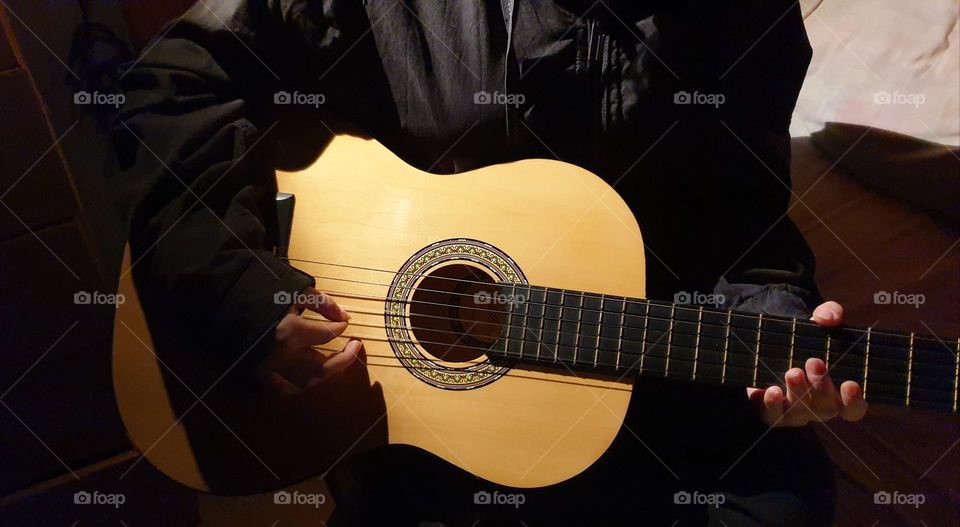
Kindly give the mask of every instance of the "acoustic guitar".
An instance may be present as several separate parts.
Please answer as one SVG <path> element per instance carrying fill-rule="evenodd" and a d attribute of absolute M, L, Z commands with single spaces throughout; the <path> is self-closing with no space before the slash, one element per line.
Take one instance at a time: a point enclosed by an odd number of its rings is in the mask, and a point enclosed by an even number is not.
<path fill-rule="evenodd" d="M 577 475 L 601 456 L 621 428 L 636 374 L 723 385 L 762 387 L 781 382 L 783 372 L 813 356 L 824 359 L 835 381 L 856 380 L 869 402 L 957 410 L 960 340 L 868 329 L 824 329 L 804 320 L 645 300 L 644 250 L 640 230 L 629 208 L 609 185 L 580 167 L 551 160 L 525 160 L 454 175 L 434 175 L 410 167 L 376 141 L 338 135 L 309 170 L 278 174 L 279 188 L 299 199 L 288 255 L 290 263 L 316 277 L 318 289 L 331 295 L 354 316 L 344 336 L 316 349 L 323 354 L 338 353 L 350 336 L 364 340 L 364 362 L 298 395 L 272 398 L 236 379 L 236 362 L 197 344 L 182 332 L 173 315 L 152 309 L 134 287 L 128 251 L 118 291 L 127 297 L 117 311 L 114 338 L 114 381 L 120 412 L 133 444 L 163 473 L 189 487 L 222 494 L 246 494 L 271 490 L 326 472 L 347 458 L 373 448 L 401 444 L 417 446 L 489 482 L 524 488 L 547 486 Z"/>

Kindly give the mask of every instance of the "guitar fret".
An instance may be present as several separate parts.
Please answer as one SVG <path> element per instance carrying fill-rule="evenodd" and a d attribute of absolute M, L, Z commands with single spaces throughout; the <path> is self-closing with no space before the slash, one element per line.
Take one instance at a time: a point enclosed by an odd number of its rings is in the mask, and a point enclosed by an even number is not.
<path fill-rule="evenodd" d="M 675 305 L 671 305 L 671 308 L 669 318 L 669 323 L 667 335 L 667 345 L 665 366 L 664 373 L 665 377 L 669 376 L 671 352 L 675 310 L 676 309 Z"/>
<path fill-rule="evenodd" d="M 565 290 L 561 290 L 560 295 L 559 307 L 559 311 L 556 334 L 556 341 L 555 348 L 553 353 L 554 357 L 554 363 L 558 362 L 559 358 L 560 347 L 561 331 L 563 319 L 564 301 Z"/>
<path fill-rule="evenodd" d="M 598 363 L 599 349 L 600 342 L 599 329 L 598 330 L 598 334 L 596 339 L 594 343 L 594 356 L 593 367 L 596 368 Z M 602 315 L 604 311 L 604 307 L 605 295 L 601 293 L 600 298 L 600 322 L 602 325 Z"/>
<path fill-rule="evenodd" d="M 871 340 L 871 328 L 867 327 L 866 342 L 864 361 L 863 378 L 863 391 L 862 395 L 865 400 L 867 397 L 867 380 L 869 364 L 869 356 Z"/>
<path fill-rule="evenodd" d="M 957 343 L 956 349 L 955 364 L 955 378 L 953 400 L 953 410 L 956 414 L 958 407 L 958 389 L 960 389 L 960 338 L 958 338 Z"/>
<path fill-rule="evenodd" d="M 790 345 L 788 370 L 793 368 L 794 357 L 795 353 L 797 336 L 796 334 L 797 322 L 797 318 L 792 319 L 791 334 L 791 341 Z"/>
<path fill-rule="evenodd" d="M 726 385 L 726 379 L 727 363 L 730 339 L 732 316 L 732 310 L 728 310 L 726 324 L 724 343 L 721 378 L 721 383 Z"/>
<path fill-rule="evenodd" d="M 914 332 L 911 332 L 909 341 L 908 364 L 907 378 L 906 395 L 906 406 L 910 406 L 912 375 L 913 364 L 914 346 L 914 340 L 915 336 Z"/>
<path fill-rule="evenodd" d="M 616 353 L 615 370 L 619 372 L 622 347 L 622 342 L 624 330 L 625 317 L 625 313 L 627 301 L 625 298 L 621 303 L 619 327 L 617 351 Z M 642 370 L 642 364 L 641 366 L 641 372 Z"/>
<path fill-rule="evenodd" d="M 543 338 L 543 332 L 544 322 L 547 296 L 545 291 L 543 294 L 543 303 L 539 307 L 538 311 L 540 315 L 539 317 L 539 322 L 537 325 L 537 330 L 535 334 L 536 340 L 536 348 L 535 359 L 539 362 L 541 358 L 541 350 Z M 529 311 L 529 304 L 528 309 Z"/>
<path fill-rule="evenodd" d="M 507 304 L 507 326 L 506 330 L 507 336 L 507 341 L 504 346 L 509 347 L 511 339 L 510 336 L 510 330 L 514 327 L 513 318 L 513 308 L 515 304 Z M 514 284 L 510 284 L 510 295 L 506 298 L 517 298 L 517 286 Z M 521 337 L 520 342 L 520 353 L 518 358 L 523 358 L 523 340 Z"/>
<path fill-rule="evenodd" d="M 826 348 L 825 363 L 826 368 L 829 370 L 832 339 L 831 333 L 827 332 L 827 335 L 825 345 Z"/>
<path fill-rule="evenodd" d="M 754 365 L 753 378 L 752 386 L 756 387 L 759 367 L 759 358 L 760 350 L 761 334 L 763 319 L 763 315 L 761 312 L 758 317 L 758 322 L 756 338 L 755 361 Z"/>
<path fill-rule="evenodd" d="M 644 327 L 642 335 L 641 351 L 640 364 L 640 372 L 642 372 L 644 368 L 644 363 L 646 355 L 647 349 L 648 329 L 649 323 L 649 319 L 650 303 L 646 302 L 644 310 Z"/>
<path fill-rule="evenodd" d="M 696 380 L 697 371 L 699 355 L 700 343 L 702 327 L 703 307 L 699 305 L 698 314 L 697 325 L 694 349 L 692 380 Z"/>
<path fill-rule="evenodd" d="M 576 337 L 574 346 L 573 365 L 576 365 L 579 357 L 579 348 L 581 340 L 581 325 L 583 314 L 583 310 L 584 293 L 580 291 L 580 295 L 578 305 L 578 310 L 576 330 Z"/>
<path fill-rule="evenodd" d="M 509 358 L 510 354 L 510 328 L 513 324 L 513 311 L 508 308 L 507 311 L 507 318 L 506 327 L 504 331 L 505 335 L 503 342 L 503 351 Z M 504 294 L 508 295 L 510 294 L 505 292 Z"/>
<path fill-rule="evenodd" d="M 527 288 L 526 295 L 523 299 L 523 308 L 521 328 L 520 351 L 520 356 L 522 359 L 524 352 L 524 345 L 526 340 L 527 326 L 527 317 L 529 310 L 530 293 L 528 284 Z M 516 305 L 515 301 L 512 305 Z M 517 297 L 514 297 L 515 300 Z"/>
<path fill-rule="evenodd" d="M 525 326 L 521 321 L 521 314 L 519 311 L 519 305 L 517 302 L 518 297 L 517 288 L 515 284 L 512 288 L 513 296 L 509 298 L 513 301 L 507 304 L 507 309 L 511 314 L 511 325 L 513 325 L 514 314 L 514 310 L 517 309 L 516 318 L 520 326 L 519 331 L 519 347 L 518 358 L 523 359 L 523 347 Z M 509 335 L 512 329 L 509 325 L 507 334 Z"/>
<path fill-rule="evenodd" d="M 505 337 L 503 341 L 504 352 L 509 356 L 510 352 L 510 343 L 511 341 L 510 332 L 513 325 L 513 310 L 509 303 L 506 310 L 507 316 L 505 331 Z M 509 296 L 506 298 L 516 298 L 511 295 L 515 294 L 514 286 L 511 283 Z"/>

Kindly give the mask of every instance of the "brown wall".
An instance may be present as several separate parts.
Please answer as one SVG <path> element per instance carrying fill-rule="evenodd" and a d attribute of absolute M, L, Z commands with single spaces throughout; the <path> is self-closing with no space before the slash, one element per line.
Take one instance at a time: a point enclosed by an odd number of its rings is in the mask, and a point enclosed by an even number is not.
<path fill-rule="evenodd" d="M 110 292 L 112 282 L 104 276 L 89 224 L 59 137 L 80 132 L 61 130 L 55 122 L 53 105 L 46 99 L 31 66 L 28 48 L 42 45 L 27 27 L 41 35 L 47 20 L 34 18 L 29 4 L 11 0 L 9 10 L 0 7 L 0 295 L 0 353 L 4 354 L 0 377 L 0 448 L 0 495 L 7 494 L 77 468 L 127 448 L 127 442 L 115 408 L 110 381 L 110 339 L 112 307 L 75 304 L 75 293 Z"/>

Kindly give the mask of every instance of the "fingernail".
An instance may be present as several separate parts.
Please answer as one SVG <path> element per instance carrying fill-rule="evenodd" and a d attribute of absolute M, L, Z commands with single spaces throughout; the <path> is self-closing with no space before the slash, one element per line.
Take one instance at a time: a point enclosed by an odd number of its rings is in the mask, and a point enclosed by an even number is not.
<path fill-rule="evenodd" d="M 792 370 L 787 373 L 786 379 L 789 384 L 796 385 L 802 385 L 803 375 L 805 375 L 801 372 L 796 370 Z"/>
<path fill-rule="evenodd" d="M 824 361 L 817 360 L 813 362 L 814 366 L 812 368 L 813 373 L 817 375 L 824 375 L 826 372 L 826 367 Z"/>

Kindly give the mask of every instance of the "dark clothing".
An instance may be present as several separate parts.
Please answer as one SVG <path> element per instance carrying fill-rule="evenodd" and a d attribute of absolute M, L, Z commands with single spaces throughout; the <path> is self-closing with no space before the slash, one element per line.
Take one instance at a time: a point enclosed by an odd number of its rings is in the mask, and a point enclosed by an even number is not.
<path fill-rule="evenodd" d="M 118 186 L 128 215 L 138 286 L 181 310 L 184 322 L 228 357 L 241 356 L 287 312 L 273 301 L 277 291 L 297 292 L 313 281 L 269 253 L 276 168 L 303 166 L 317 155 L 332 129 L 371 134 L 418 168 L 439 172 L 454 172 L 524 157 L 554 157 L 586 167 L 614 185 L 637 216 L 647 249 L 648 297 L 673 301 L 675 293 L 724 294 L 725 306 L 801 316 L 819 300 L 813 280 L 813 256 L 786 214 L 789 195 L 789 119 L 811 54 L 797 4 L 783 0 L 744 2 L 611 2 L 516 0 L 509 37 L 500 2 L 352 0 L 207 0 L 170 27 L 122 80 L 127 97 L 115 134 L 122 173 Z M 609 490 L 624 505 L 615 517 L 652 518 L 646 511 L 671 509 L 672 503 L 642 495 L 637 488 L 707 490 L 727 486 L 735 494 L 756 494 L 765 490 L 789 492 L 829 518 L 830 496 L 815 500 L 810 488 L 831 483 L 827 469 L 808 480 L 787 478 L 784 471 L 826 466 L 824 455 L 805 430 L 773 431 L 760 445 L 791 441 L 811 450 L 813 459 L 786 459 L 801 448 L 755 448 L 718 484 L 719 477 L 765 430 L 741 390 L 640 381 L 627 425 L 678 474 L 678 481 L 627 432 L 621 434 L 619 451 L 567 486 Z M 281 94 L 324 94 L 320 107 L 285 104 Z M 250 357 L 267 351 L 260 343 Z"/>

